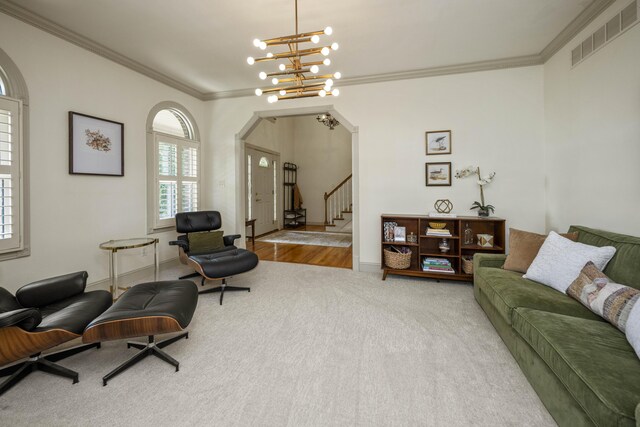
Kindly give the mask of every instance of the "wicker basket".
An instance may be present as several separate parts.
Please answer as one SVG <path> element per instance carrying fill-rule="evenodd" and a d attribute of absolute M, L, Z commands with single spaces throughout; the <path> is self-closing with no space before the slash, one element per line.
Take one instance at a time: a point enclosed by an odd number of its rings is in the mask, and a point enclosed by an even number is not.
<path fill-rule="evenodd" d="M 473 257 L 469 256 L 464 256 L 461 258 L 462 262 L 462 269 L 464 273 L 469 274 L 473 274 Z"/>
<path fill-rule="evenodd" d="M 401 269 L 407 269 L 410 267 L 411 261 L 412 252 L 410 250 L 407 254 L 395 252 L 384 248 L 384 258 L 385 264 L 388 268 L 403 270 Z"/>

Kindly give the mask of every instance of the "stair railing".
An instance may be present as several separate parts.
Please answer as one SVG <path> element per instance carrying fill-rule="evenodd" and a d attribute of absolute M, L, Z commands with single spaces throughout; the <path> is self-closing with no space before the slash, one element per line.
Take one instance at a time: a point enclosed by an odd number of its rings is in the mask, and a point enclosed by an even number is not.
<path fill-rule="evenodd" d="M 352 202 L 352 174 L 351 174 L 328 193 L 325 192 L 324 196 L 325 208 L 325 214 L 324 225 L 333 225 L 335 219 L 343 219 L 342 215 L 343 213 L 351 210 Z"/>

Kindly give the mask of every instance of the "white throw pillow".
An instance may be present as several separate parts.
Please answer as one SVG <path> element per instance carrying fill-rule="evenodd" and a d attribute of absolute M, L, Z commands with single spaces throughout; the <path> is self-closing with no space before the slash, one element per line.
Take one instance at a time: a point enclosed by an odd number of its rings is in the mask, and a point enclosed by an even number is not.
<path fill-rule="evenodd" d="M 633 305 L 631 311 L 627 320 L 625 333 L 628 341 L 634 349 L 640 359 L 640 302 Z"/>
<path fill-rule="evenodd" d="M 587 262 L 591 261 L 602 272 L 617 250 L 613 246 L 597 247 L 575 242 L 561 236 L 555 232 L 551 231 L 542 246 L 536 257 L 527 271 L 524 277 L 551 287 L 565 294 L 567 289 L 578 276 Z"/>

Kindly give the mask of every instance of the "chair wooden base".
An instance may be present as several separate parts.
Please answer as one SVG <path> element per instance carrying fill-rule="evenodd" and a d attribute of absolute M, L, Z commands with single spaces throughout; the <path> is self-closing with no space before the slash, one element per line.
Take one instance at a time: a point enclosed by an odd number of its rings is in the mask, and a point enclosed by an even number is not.
<path fill-rule="evenodd" d="M 88 344 L 42 357 L 39 353 L 30 357 L 27 361 L 0 370 L 0 377 L 10 376 L 0 384 L 0 395 L 3 394 L 31 373 L 35 371 L 41 371 L 60 376 L 72 379 L 74 384 L 78 382 L 80 375 L 76 372 L 66 368 L 53 362 L 57 361 L 92 348 L 100 348 L 100 343 Z"/>

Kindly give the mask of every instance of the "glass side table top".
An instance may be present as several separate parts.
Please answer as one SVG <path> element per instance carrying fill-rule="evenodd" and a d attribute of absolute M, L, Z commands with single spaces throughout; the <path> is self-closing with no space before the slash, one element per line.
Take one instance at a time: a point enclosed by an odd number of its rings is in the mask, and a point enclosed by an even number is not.
<path fill-rule="evenodd" d="M 125 239 L 111 240 L 100 244 L 99 247 L 101 249 L 114 251 L 115 250 L 135 248 L 143 247 L 157 243 L 158 239 L 152 238 L 131 238 L 129 239 Z"/>

